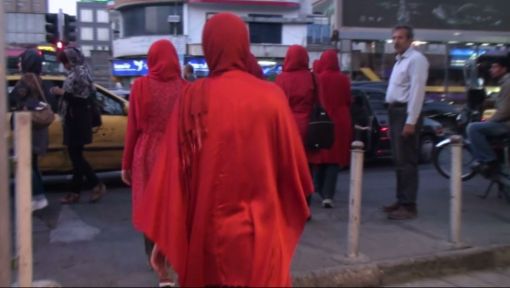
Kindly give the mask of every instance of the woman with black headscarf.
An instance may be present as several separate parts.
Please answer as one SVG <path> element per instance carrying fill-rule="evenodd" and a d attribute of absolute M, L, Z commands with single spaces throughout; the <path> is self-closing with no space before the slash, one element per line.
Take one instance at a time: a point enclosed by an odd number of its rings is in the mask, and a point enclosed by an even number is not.
<path fill-rule="evenodd" d="M 71 160 L 73 167 L 72 192 L 61 199 L 61 204 L 73 204 L 79 202 L 80 197 L 80 193 L 83 188 L 83 177 L 84 175 L 93 187 L 90 202 L 93 203 L 99 201 L 106 191 L 105 185 L 100 181 L 90 165 L 83 155 L 84 145 L 92 143 L 92 119 L 91 115 L 92 103 L 89 98 L 95 92 L 95 88 L 91 74 L 89 69 L 85 63 L 83 53 L 75 47 L 68 47 L 58 55 L 58 59 L 64 66 L 68 72 L 62 88 L 58 87 L 54 87 L 50 90 L 53 94 L 62 96 L 59 102 L 59 113 L 63 121 L 63 144 L 67 146 L 69 156 Z"/>
<path fill-rule="evenodd" d="M 42 58 L 36 49 L 28 49 L 20 56 L 20 66 L 22 74 L 21 78 L 16 84 L 9 96 L 11 106 L 13 111 L 33 111 L 39 109 L 48 104 L 45 100 L 50 98 L 48 89 L 45 89 L 40 76 L 42 68 Z M 40 171 L 38 165 L 38 156 L 44 154 L 48 147 L 48 127 L 37 127 L 33 125 L 32 128 L 32 194 L 33 192 L 32 207 L 33 211 L 41 209 L 48 205 L 48 201 L 45 196 L 44 188 Z M 45 94 L 42 96 L 40 91 Z"/>

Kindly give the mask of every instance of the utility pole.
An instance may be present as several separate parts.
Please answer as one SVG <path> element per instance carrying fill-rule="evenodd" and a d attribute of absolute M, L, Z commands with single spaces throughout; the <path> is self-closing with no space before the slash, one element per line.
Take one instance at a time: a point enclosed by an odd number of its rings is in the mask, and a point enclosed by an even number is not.
<path fill-rule="evenodd" d="M 10 213 L 9 184 L 9 160 L 7 146 L 8 148 L 8 135 L 7 116 L 6 80 L 5 69 L 6 65 L 5 60 L 5 28 L 2 24 L 0 31 L 0 107 L 0 193 L 0 287 L 11 287 L 11 244 Z M 3 0 L 0 6 L 0 23 L 5 23 L 4 6 Z"/>

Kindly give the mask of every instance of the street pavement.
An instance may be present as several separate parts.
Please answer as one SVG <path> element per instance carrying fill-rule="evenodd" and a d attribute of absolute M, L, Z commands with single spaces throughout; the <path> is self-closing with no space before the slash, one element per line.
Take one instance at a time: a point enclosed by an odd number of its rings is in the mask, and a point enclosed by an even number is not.
<path fill-rule="evenodd" d="M 312 220 L 308 222 L 293 261 L 292 271 L 295 278 L 311 275 L 329 278 L 320 271 L 340 271 L 345 268 L 385 261 L 400 261 L 455 251 L 448 241 L 449 225 L 449 182 L 438 174 L 431 165 L 422 165 L 420 171 L 420 189 L 418 203 L 418 218 L 410 221 L 388 221 L 379 207 L 394 202 L 395 176 L 390 162 L 370 164 L 364 169 L 360 248 L 361 256 L 354 261 L 345 258 L 347 238 L 349 171 L 342 171 L 338 180 L 334 209 L 321 208 L 319 196 L 314 195 L 312 203 Z M 147 264 L 142 236 L 133 229 L 130 220 L 130 190 L 120 184 L 117 173 L 106 177 L 109 190 L 101 202 L 92 205 L 87 202 L 88 193 L 84 193 L 81 203 L 73 206 L 62 206 L 57 202 L 66 190 L 63 184 L 51 185 L 47 188 L 53 191 L 48 194 L 51 206 L 34 214 L 34 280 L 52 279 L 66 286 L 119 286 L 128 287 L 153 286 L 157 283 Z M 478 198 L 488 185 L 488 181 L 478 176 L 463 184 L 463 212 L 462 239 L 465 246 L 479 248 L 510 244 L 510 206 L 502 199 L 498 199 L 495 192 L 484 200 Z M 320 285 L 341 285 L 333 279 L 323 279 Z M 297 285 L 319 285 L 315 282 L 298 281 Z"/>
<path fill-rule="evenodd" d="M 417 280 L 394 285 L 389 286 L 392 287 L 508 287 L 510 284 L 510 268 L 504 267 L 506 268 L 499 268 L 488 270 L 475 271 L 462 274 L 455 274 L 447 276 L 421 279 Z"/>

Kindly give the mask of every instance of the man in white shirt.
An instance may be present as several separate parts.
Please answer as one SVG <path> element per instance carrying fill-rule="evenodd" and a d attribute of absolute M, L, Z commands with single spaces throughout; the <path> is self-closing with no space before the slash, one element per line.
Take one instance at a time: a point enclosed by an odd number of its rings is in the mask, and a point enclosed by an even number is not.
<path fill-rule="evenodd" d="M 417 216 L 416 202 L 418 185 L 419 135 L 422 124 L 421 112 L 425 95 L 425 87 L 428 75 L 429 64 L 425 56 L 410 46 L 414 40 L 413 29 L 408 26 L 398 26 L 393 29 L 392 37 L 397 56 L 390 78 L 386 96 L 388 107 L 391 143 L 393 156 L 396 168 L 397 184 L 396 190 L 397 202 L 389 206 L 384 206 L 384 211 L 388 214 L 388 218 L 394 220 L 403 220 L 412 219 Z"/>

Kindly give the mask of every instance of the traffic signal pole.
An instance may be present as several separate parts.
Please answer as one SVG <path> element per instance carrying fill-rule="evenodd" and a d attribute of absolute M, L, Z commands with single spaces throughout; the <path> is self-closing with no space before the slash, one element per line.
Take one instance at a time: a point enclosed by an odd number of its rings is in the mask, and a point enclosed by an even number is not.
<path fill-rule="evenodd" d="M 6 63 L 5 62 L 5 30 L 3 27 L 0 31 L 0 68 L 0 80 L 0 112 L 0 143 L 0 287 L 11 287 L 11 238 L 10 215 L 9 182 L 9 160 L 7 146 L 8 148 L 8 134 L 7 117 L 7 106 L 5 72 Z M 5 23 L 4 5 L 0 5 L 0 23 Z"/>

